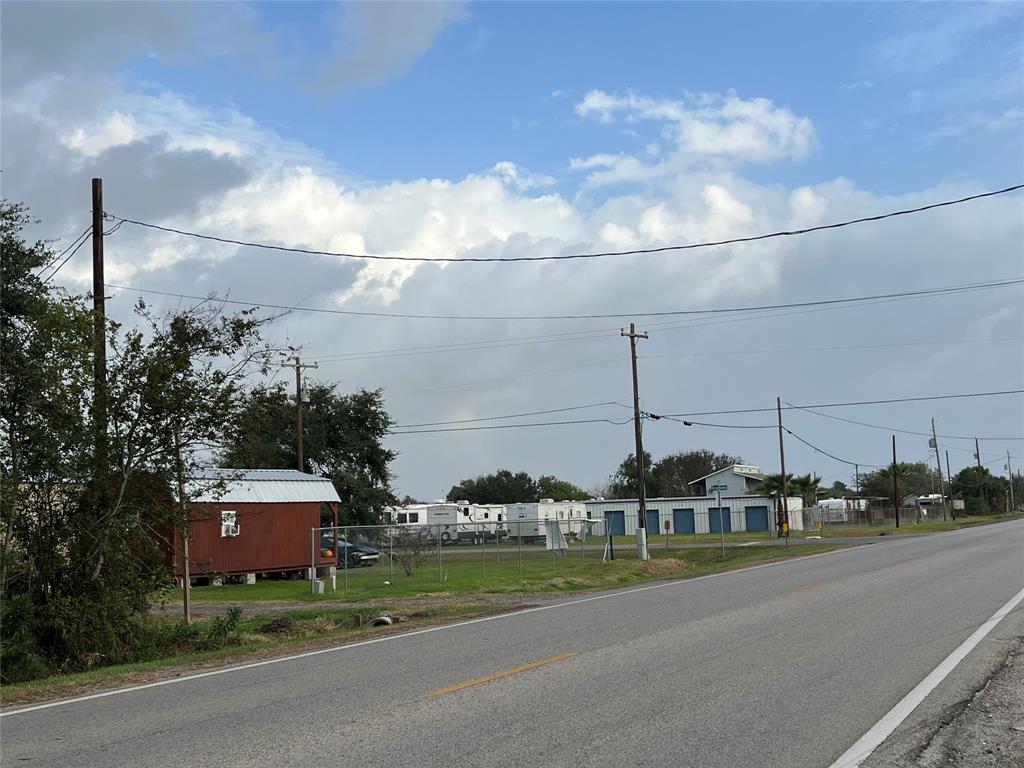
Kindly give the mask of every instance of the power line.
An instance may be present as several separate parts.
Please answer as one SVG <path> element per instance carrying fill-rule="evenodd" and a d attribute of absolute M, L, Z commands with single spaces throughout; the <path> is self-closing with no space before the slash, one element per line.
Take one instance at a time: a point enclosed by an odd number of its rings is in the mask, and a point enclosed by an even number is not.
<path fill-rule="evenodd" d="M 808 407 L 794 406 L 788 403 L 790 407 L 821 417 L 852 424 L 881 430 L 931 438 L 933 436 L 931 432 L 909 430 L 883 425 L 873 424 L 856 420 L 818 412 Z M 939 434 L 934 437 L 946 439 L 1005 441 L 1015 441 L 1024 440 L 1024 437 L 990 437 L 962 436 Z"/>
<path fill-rule="evenodd" d="M 61 269 L 65 265 L 70 261 L 82 246 L 89 241 L 89 237 L 83 237 L 64 259 L 54 269 L 47 278 L 42 281 L 42 285 L 49 283 Z M 91 228 L 90 226 L 89 232 L 91 232 Z"/>
<path fill-rule="evenodd" d="M 797 236 L 820 231 L 837 229 L 859 224 L 914 214 L 1014 192 L 1024 188 L 1024 183 L 1001 189 L 912 208 L 800 229 L 779 231 L 765 234 L 714 241 L 628 250 L 537 256 L 495 257 L 437 257 L 367 254 L 328 251 L 270 244 L 198 233 L 171 227 L 110 215 L 112 219 L 137 226 L 198 239 L 232 245 L 301 254 L 372 260 L 410 262 L 469 263 L 503 263 L 592 259 L 615 256 L 636 255 L 680 251 L 754 242 L 775 238 Z"/>
<path fill-rule="evenodd" d="M 884 468 L 889 465 L 875 465 L 862 462 L 853 462 L 840 458 L 829 452 L 813 444 L 796 434 L 784 426 L 783 430 L 796 439 L 814 450 L 842 463 L 852 466 L 857 466 L 875 468 Z"/>
<path fill-rule="evenodd" d="M 1024 278 L 1007 278 L 991 281 L 885 294 L 745 307 L 733 307 L 693 310 L 674 310 L 650 312 L 630 312 L 566 315 L 439 315 L 408 313 L 399 313 L 308 307 L 256 301 L 251 301 L 186 294 L 105 283 L 108 288 L 201 301 L 216 301 L 226 304 L 337 315 L 408 319 L 498 321 L 617 319 L 636 317 L 688 316 L 745 313 L 805 307 L 816 307 L 852 304 L 882 300 L 942 295 L 1012 286 L 1024 283 Z"/>
<path fill-rule="evenodd" d="M 612 405 L 629 407 L 614 401 L 573 406 L 561 408 L 519 413 L 488 417 L 481 417 L 456 420 L 410 424 L 396 425 L 396 429 L 404 429 L 470 423 L 484 421 L 499 420 L 529 416 L 552 414 Z"/>
<path fill-rule="evenodd" d="M 822 351 L 829 352 L 922 346 L 935 346 L 1024 340 L 1022 336 L 981 339 L 905 342 L 870 345 L 839 346 L 819 347 L 804 347 L 777 349 L 761 349 L 714 352 L 692 352 L 649 355 L 641 356 L 640 359 L 657 359 L 687 357 L 730 356 L 744 356 L 752 354 L 773 354 Z"/>
<path fill-rule="evenodd" d="M 622 421 L 618 421 L 610 419 L 595 419 L 541 422 L 518 424 L 490 425 L 462 427 L 455 427 L 404 431 L 392 431 L 387 434 L 391 435 L 424 434 L 428 433 L 474 431 L 497 429 L 506 429 L 586 424 L 603 423 L 618 426 L 632 423 L 632 418 Z"/>
<path fill-rule="evenodd" d="M 85 229 L 85 230 L 72 240 L 70 244 L 62 251 L 46 262 L 39 270 L 37 277 L 55 264 L 60 259 L 79 243 L 79 241 L 88 236 L 91 232 L 91 225 Z"/>
<path fill-rule="evenodd" d="M 786 405 L 782 410 L 797 410 L 886 404 L 968 398 L 1024 394 L 1024 389 L 970 393 L 960 393 L 945 395 L 924 396 L 873 400 L 840 402 L 803 405 Z M 678 417 L 774 412 L 777 408 L 747 408 L 698 412 L 659 414 L 665 417 L 671 416 Z"/>
<path fill-rule="evenodd" d="M 732 429 L 776 429 L 776 425 L 755 425 L 721 424 L 684 420 L 680 418 L 651 413 L 644 414 L 652 420 L 659 420 L 664 419 L 679 423 L 685 426 L 699 426 Z"/>

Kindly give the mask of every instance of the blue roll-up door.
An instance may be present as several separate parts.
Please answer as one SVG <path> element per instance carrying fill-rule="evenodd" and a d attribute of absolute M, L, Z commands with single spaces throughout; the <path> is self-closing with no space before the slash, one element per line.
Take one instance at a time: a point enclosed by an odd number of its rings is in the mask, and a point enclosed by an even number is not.
<path fill-rule="evenodd" d="M 718 508 L 714 507 L 709 509 L 709 518 L 710 532 L 715 533 L 721 532 L 724 528 L 724 532 L 731 532 L 731 511 L 729 507 L 723 507 L 720 514 Z"/>
<path fill-rule="evenodd" d="M 659 532 L 660 521 L 659 516 L 659 511 L 648 509 L 645 515 L 645 524 L 648 535 Z"/>
<path fill-rule="evenodd" d="M 673 509 L 673 529 L 676 534 L 686 533 L 695 533 L 694 509 Z"/>
<path fill-rule="evenodd" d="M 768 531 L 769 518 L 767 506 L 749 506 L 745 508 L 746 526 L 746 531 Z"/>
<path fill-rule="evenodd" d="M 605 516 L 606 524 L 611 535 L 625 535 L 625 515 L 624 511 L 606 511 Z"/>

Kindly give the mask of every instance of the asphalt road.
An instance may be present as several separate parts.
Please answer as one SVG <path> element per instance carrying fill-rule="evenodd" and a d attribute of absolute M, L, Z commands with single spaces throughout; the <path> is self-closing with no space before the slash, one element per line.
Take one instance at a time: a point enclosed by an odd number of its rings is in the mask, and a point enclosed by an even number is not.
<path fill-rule="evenodd" d="M 525 612 L 398 636 L 321 653 L 24 713 L 7 713 L 0 721 L 3 765 L 58 766 L 484 766 L 828 766 L 965 639 L 1024 586 L 1024 521 L 946 533 L 880 541 L 869 546 L 695 580 L 654 585 L 575 599 Z M 999 633 L 1020 632 L 1024 625 L 1023 603 L 1000 624 Z M 984 643 L 963 664 L 983 670 Z M 922 710 L 942 709 L 929 698 Z"/>

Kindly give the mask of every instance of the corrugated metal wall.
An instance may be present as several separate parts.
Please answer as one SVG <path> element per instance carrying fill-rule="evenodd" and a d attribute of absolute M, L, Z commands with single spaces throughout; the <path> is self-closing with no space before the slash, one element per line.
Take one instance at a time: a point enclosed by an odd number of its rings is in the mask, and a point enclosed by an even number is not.
<path fill-rule="evenodd" d="M 311 565 L 311 529 L 320 526 L 320 502 L 288 503 L 225 503 L 192 504 L 190 555 L 192 575 L 258 573 L 263 572 L 306 569 Z M 237 537 L 221 537 L 221 515 L 223 511 L 234 511 L 240 530 Z M 317 565 L 333 565 L 333 559 L 321 558 L 317 541 Z M 180 577 L 182 566 L 179 553 L 175 558 L 175 575 Z M 180 534 L 175 534 L 175 551 L 181 553 Z"/>
<path fill-rule="evenodd" d="M 683 497 L 679 498 L 656 498 L 647 500 L 645 506 L 648 512 L 657 511 L 660 526 L 659 533 L 665 533 L 665 522 L 669 523 L 668 533 L 675 533 L 675 520 L 681 517 L 674 514 L 675 510 L 693 510 L 695 533 L 711 533 L 710 510 L 717 509 L 715 497 Z M 730 509 L 730 520 L 725 529 L 735 532 L 746 531 L 746 509 L 768 505 L 770 527 L 774 529 L 774 502 L 759 496 L 728 496 L 722 495 L 722 506 Z M 599 520 L 604 518 L 607 512 L 623 512 L 625 517 L 625 534 L 635 535 L 639 503 L 635 500 L 603 500 L 586 502 L 586 507 L 592 518 Z M 792 530 L 803 530 L 803 518 L 798 508 L 800 500 L 790 498 L 790 521 Z M 648 531 L 648 536 L 652 535 L 654 531 Z"/>

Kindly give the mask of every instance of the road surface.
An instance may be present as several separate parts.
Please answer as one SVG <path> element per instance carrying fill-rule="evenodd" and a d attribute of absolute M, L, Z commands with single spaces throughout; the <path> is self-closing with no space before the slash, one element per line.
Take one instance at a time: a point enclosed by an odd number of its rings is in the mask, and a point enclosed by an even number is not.
<path fill-rule="evenodd" d="M 884 540 L 868 546 L 694 580 L 653 585 L 573 599 L 529 611 L 401 635 L 304 656 L 28 711 L 5 712 L 0 722 L 3 764 L 37 766 L 474 766 L 786 766 L 829 766 L 1024 586 L 1024 521 L 946 533 Z M 932 719 L 945 710 L 945 698 L 977 684 L 999 645 L 1024 632 L 1024 604 L 1018 605 L 917 708 Z M 916 711 L 895 734 L 915 729 Z"/>

